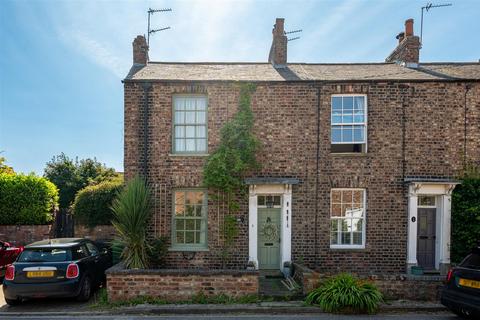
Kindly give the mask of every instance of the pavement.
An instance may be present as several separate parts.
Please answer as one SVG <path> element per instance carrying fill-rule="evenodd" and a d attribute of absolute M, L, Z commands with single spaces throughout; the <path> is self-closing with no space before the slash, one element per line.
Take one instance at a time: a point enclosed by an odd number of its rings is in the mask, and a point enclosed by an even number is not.
<path fill-rule="evenodd" d="M 423 314 L 410 314 L 380 314 L 371 316 L 365 315 L 333 315 L 329 314 L 301 315 L 275 315 L 255 314 L 243 315 L 245 314 L 225 315 L 133 315 L 105 315 L 101 316 L 97 315 L 89 315 L 75 316 L 74 319 L 81 320 L 111 319 L 120 320 L 154 320 L 165 320 L 169 319 L 176 320 L 207 320 L 211 319 L 220 320 L 262 320 L 266 319 L 285 320 L 368 320 L 372 319 L 385 320 L 460 320 L 451 314 L 445 313 L 439 313 L 433 314 L 429 313 Z M 54 320 L 71 320 L 72 316 L 22 316 L 21 319 L 34 320 L 32 319 L 45 320 L 49 319 Z M 16 320 L 20 318 L 16 317 L 6 316 L 1 318 L 5 320 Z"/>
<path fill-rule="evenodd" d="M 194 319 L 199 320 L 204 319 L 266 319 L 272 317 L 276 319 L 294 319 L 298 320 L 319 319 L 348 319 L 352 318 L 359 319 L 403 319 L 405 315 L 407 319 L 456 319 L 444 306 L 433 302 L 422 302 L 401 300 L 382 305 L 378 315 L 372 316 L 332 315 L 323 313 L 319 308 L 304 305 L 302 301 L 274 302 L 266 302 L 251 304 L 214 305 L 210 304 L 150 305 L 146 304 L 133 306 L 107 309 L 92 308 L 91 305 L 96 303 L 94 296 L 89 302 L 78 302 L 73 299 L 42 299 L 28 300 L 17 306 L 9 306 L 4 302 L 2 289 L 0 284 L 0 319 L 68 319 L 72 317 L 81 319 Z"/>

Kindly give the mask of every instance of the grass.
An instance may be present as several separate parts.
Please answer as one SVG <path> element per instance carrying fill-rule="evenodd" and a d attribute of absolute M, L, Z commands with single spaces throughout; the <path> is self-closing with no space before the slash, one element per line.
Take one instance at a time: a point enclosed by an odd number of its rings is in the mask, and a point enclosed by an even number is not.
<path fill-rule="evenodd" d="M 257 295 L 247 295 L 239 297 L 232 297 L 224 294 L 214 295 L 207 295 L 201 292 L 196 294 L 187 300 L 172 302 L 170 302 L 163 298 L 147 296 L 140 296 L 124 301 L 108 302 L 107 292 L 105 288 L 100 288 L 93 298 L 95 302 L 90 306 L 93 308 L 114 308 L 139 305 L 144 304 L 156 305 L 179 304 L 223 304 L 227 305 L 236 304 L 247 304 L 274 301 L 270 298 L 264 298 Z"/>

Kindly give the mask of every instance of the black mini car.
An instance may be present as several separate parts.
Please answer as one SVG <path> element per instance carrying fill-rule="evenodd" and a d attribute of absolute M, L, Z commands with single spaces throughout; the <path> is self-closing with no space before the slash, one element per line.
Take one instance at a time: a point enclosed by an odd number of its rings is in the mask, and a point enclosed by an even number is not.
<path fill-rule="evenodd" d="M 451 310 L 453 312 L 462 317 L 480 319 L 480 246 L 471 252 L 458 266 L 450 270 L 447 275 L 446 284 L 442 290 L 441 303 Z"/>
<path fill-rule="evenodd" d="M 94 288 L 104 281 L 106 269 L 112 265 L 111 255 L 106 248 L 100 248 L 91 241 L 86 239 L 72 238 L 61 238 L 39 241 L 26 246 L 15 262 L 7 267 L 3 284 L 5 300 L 9 305 L 17 304 L 24 299 L 46 297 L 75 297 L 82 302 L 89 299 Z"/>

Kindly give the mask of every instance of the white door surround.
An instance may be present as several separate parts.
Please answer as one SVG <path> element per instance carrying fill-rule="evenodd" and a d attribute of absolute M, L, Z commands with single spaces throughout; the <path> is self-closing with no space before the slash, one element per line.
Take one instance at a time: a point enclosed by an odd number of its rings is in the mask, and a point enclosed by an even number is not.
<path fill-rule="evenodd" d="M 292 219 L 292 184 L 298 183 L 297 179 L 284 178 L 256 179 L 253 178 L 245 180 L 249 187 L 249 262 L 253 263 L 256 269 L 258 269 L 258 208 L 258 195 L 279 195 L 282 197 L 281 204 L 281 221 L 280 244 L 280 262 L 278 268 L 283 271 L 285 262 L 291 262 L 291 241 Z"/>
<path fill-rule="evenodd" d="M 436 197 L 436 227 L 435 250 L 435 267 L 442 274 L 446 274 L 450 265 L 451 206 L 451 194 L 458 182 L 427 182 L 416 181 L 409 184 L 408 203 L 408 240 L 407 263 L 407 272 L 411 273 L 411 266 L 418 266 L 417 257 L 417 241 L 418 201 L 418 197 L 423 195 Z"/>

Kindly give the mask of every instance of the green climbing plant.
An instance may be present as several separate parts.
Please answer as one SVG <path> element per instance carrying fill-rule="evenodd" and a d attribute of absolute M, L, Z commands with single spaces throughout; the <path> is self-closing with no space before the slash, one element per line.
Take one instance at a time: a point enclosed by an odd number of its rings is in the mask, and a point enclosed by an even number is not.
<path fill-rule="evenodd" d="M 229 214 L 225 217 L 222 230 L 224 240 L 221 255 L 223 267 L 225 267 L 226 262 L 229 258 L 236 238 L 238 234 L 238 228 L 235 216 L 239 209 L 239 199 L 246 194 L 247 190 L 243 180 L 248 172 L 260 167 L 255 157 L 260 145 L 258 140 L 253 133 L 254 118 L 251 106 L 251 95 L 256 91 L 256 86 L 251 83 L 240 84 L 239 105 L 238 110 L 231 120 L 226 123 L 222 128 L 220 134 L 220 142 L 217 148 L 208 158 L 204 167 L 203 176 L 203 183 L 205 187 L 220 192 L 225 196 L 221 198 L 226 200 Z M 221 200 L 217 197 L 217 201 Z"/>

